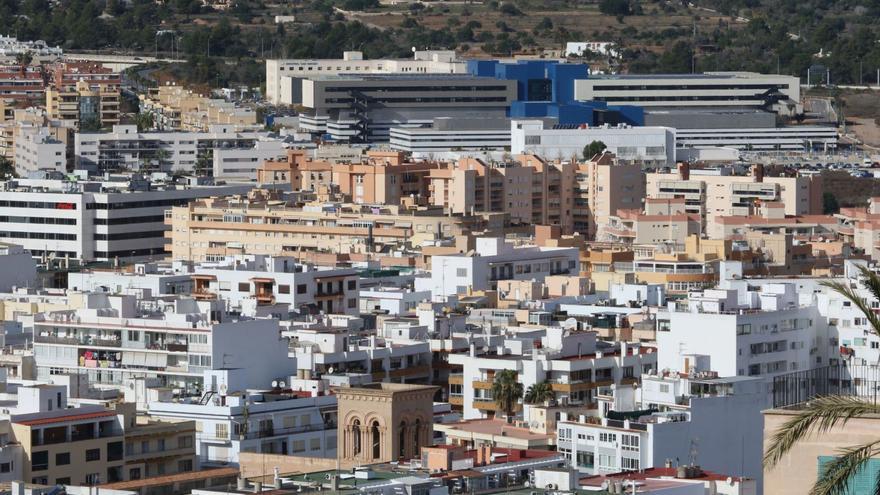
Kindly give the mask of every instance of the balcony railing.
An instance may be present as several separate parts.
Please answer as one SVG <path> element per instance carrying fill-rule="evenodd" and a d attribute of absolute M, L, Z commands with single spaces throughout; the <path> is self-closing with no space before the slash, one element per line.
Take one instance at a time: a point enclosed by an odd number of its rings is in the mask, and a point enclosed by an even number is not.
<path fill-rule="evenodd" d="M 35 342 L 40 343 L 59 344 L 83 346 L 110 347 L 121 347 L 121 341 L 113 339 L 102 339 L 86 337 L 87 338 L 65 337 L 53 336 L 35 336 Z"/>
<path fill-rule="evenodd" d="M 321 431 L 326 429 L 331 430 L 336 428 L 336 424 L 332 423 L 318 423 L 294 427 L 266 429 L 262 429 L 254 431 L 247 432 L 242 435 L 231 434 L 231 439 L 256 439 L 289 435 L 308 432 Z"/>

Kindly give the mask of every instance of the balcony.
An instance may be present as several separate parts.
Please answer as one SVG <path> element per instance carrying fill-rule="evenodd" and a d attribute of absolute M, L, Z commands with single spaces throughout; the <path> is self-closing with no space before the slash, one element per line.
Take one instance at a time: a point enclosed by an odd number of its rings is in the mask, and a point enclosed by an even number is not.
<path fill-rule="evenodd" d="M 128 452 L 125 457 L 126 461 L 142 461 L 150 459 L 164 458 L 182 456 L 192 456 L 196 454 L 192 447 L 186 448 L 166 449 L 134 453 Z"/>
<path fill-rule="evenodd" d="M 290 435 L 307 432 L 322 431 L 326 429 L 335 429 L 336 425 L 332 422 L 328 424 L 322 423 L 318 423 L 294 427 L 282 428 L 271 428 L 259 429 L 255 431 L 248 431 L 242 434 L 236 434 L 234 433 L 230 435 L 231 439 L 248 440 Z"/>
<path fill-rule="evenodd" d="M 456 406 L 463 406 L 464 402 L 463 396 L 457 395 L 451 395 L 448 401 L 451 405 Z"/>
<path fill-rule="evenodd" d="M 79 338 L 75 337 L 62 337 L 49 335 L 47 336 L 39 335 L 35 337 L 35 342 L 40 343 L 58 344 L 80 346 L 107 347 L 112 347 L 117 348 L 121 347 L 121 341 L 114 339 L 102 339 L 87 337 L 83 337 Z"/>
<path fill-rule="evenodd" d="M 463 385 L 464 380 L 463 379 L 463 374 L 458 373 L 460 374 L 450 374 L 448 379 L 448 383 L 451 385 L 455 384 L 456 385 Z"/>
<path fill-rule="evenodd" d="M 395 370 L 391 370 L 390 374 L 391 378 L 408 377 L 418 375 L 426 375 L 430 373 L 430 366 L 426 365 L 416 365 L 412 366 L 406 366 Z"/>

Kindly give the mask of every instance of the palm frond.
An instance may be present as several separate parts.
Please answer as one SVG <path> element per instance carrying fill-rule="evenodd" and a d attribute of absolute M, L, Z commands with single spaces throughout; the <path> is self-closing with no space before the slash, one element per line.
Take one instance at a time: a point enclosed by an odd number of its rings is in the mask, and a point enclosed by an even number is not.
<path fill-rule="evenodd" d="M 777 463 L 793 448 L 795 444 L 814 432 L 825 432 L 837 426 L 842 426 L 853 418 L 867 414 L 880 412 L 880 405 L 856 397 L 840 396 L 823 396 L 810 401 L 805 409 L 783 424 L 781 428 L 774 434 L 764 456 L 763 462 L 766 467 L 772 467 Z"/>
<path fill-rule="evenodd" d="M 851 288 L 848 284 L 836 281 L 822 281 L 821 285 L 830 289 L 846 298 L 862 312 L 875 334 L 880 335 L 880 316 L 874 312 L 865 299 L 858 294 L 855 289 Z M 880 279 L 876 281 L 880 284 Z"/>
<path fill-rule="evenodd" d="M 860 446 L 841 449 L 838 456 L 824 467 L 820 475 L 810 491 L 811 495 L 846 495 L 849 490 L 851 481 L 868 460 L 880 453 L 880 439 Z"/>
<path fill-rule="evenodd" d="M 863 265 L 858 265 L 857 267 L 864 279 L 862 282 L 876 300 L 880 300 L 880 276 L 869 268 Z"/>

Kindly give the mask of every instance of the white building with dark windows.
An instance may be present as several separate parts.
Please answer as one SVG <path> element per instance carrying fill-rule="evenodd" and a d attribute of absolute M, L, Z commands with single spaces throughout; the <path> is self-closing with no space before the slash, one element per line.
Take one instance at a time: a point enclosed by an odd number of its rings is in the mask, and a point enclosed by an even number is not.
<path fill-rule="evenodd" d="M 18 243 L 35 257 L 43 257 L 87 261 L 108 261 L 165 256 L 165 211 L 174 206 L 184 205 L 193 199 L 214 196 L 246 193 L 252 186 L 248 184 L 227 185 L 185 186 L 168 183 L 151 183 L 147 180 L 137 177 L 106 181 L 76 181 L 41 179 L 15 179 L 0 183 L 0 242 Z"/>

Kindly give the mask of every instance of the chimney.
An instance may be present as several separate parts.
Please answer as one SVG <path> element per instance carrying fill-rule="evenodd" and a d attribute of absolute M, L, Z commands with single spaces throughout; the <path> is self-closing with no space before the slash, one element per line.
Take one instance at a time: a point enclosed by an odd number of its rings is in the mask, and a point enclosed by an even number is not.
<path fill-rule="evenodd" d="M 689 180 L 690 173 L 689 162 L 679 162 L 677 165 L 677 169 L 680 180 Z"/>
<path fill-rule="evenodd" d="M 761 183 L 763 182 L 764 172 L 764 167 L 762 163 L 758 163 L 751 166 L 751 174 L 754 179 L 754 182 Z"/>

